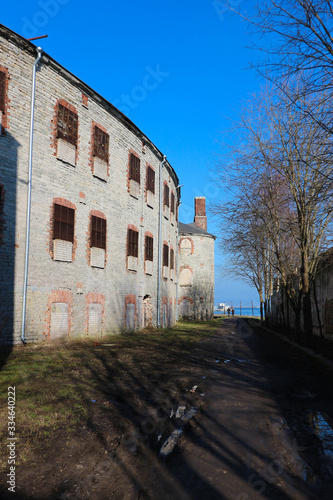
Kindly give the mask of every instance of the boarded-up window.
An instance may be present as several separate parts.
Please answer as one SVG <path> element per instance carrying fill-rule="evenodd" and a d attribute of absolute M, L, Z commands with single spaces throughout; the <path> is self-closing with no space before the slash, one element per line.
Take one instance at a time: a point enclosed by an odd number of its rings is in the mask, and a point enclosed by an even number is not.
<path fill-rule="evenodd" d="M 93 216 L 91 216 L 91 235 L 90 246 L 100 248 L 105 250 L 106 248 L 106 220 L 99 217 Z"/>
<path fill-rule="evenodd" d="M 172 248 L 170 251 L 170 269 L 172 269 L 173 271 L 174 267 L 174 251 Z"/>
<path fill-rule="evenodd" d="M 134 180 L 136 182 L 140 184 L 140 160 L 138 157 L 131 153 L 130 156 L 130 180 Z"/>
<path fill-rule="evenodd" d="M 60 104 L 58 108 L 57 129 L 57 138 L 60 138 L 76 147 L 77 147 L 78 125 L 78 118 L 77 114 Z"/>
<path fill-rule="evenodd" d="M 128 229 L 127 246 L 127 255 L 129 256 L 138 257 L 138 238 L 139 234 L 136 230 Z"/>
<path fill-rule="evenodd" d="M 51 306 L 51 321 L 50 334 L 51 338 L 59 338 L 68 336 L 69 316 L 69 308 L 67 303 L 53 303 Z"/>
<path fill-rule="evenodd" d="M 149 236 L 146 236 L 145 239 L 145 260 L 153 261 L 153 238 Z"/>
<path fill-rule="evenodd" d="M 184 269 L 180 272 L 179 279 L 179 285 L 182 286 L 192 286 L 193 276 L 192 272 L 188 269 Z"/>
<path fill-rule="evenodd" d="M 4 72 L 0 71 L 0 112 L 5 113 L 6 95 L 6 75 Z"/>
<path fill-rule="evenodd" d="M 164 184 L 164 205 L 168 207 L 169 207 L 169 186 L 166 184 Z"/>
<path fill-rule="evenodd" d="M 54 204 L 54 215 L 53 238 L 68 241 L 74 243 L 74 225 L 75 211 L 74 209 L 57 204 Z"/>
<path fill-rule="evenodd" d="M 167 244 L 163 244 L 163 266 L 168 267 L 168 261 L 169 257 L 168 246 Z"/>
<path fill-rule="evenodd" d="M 148 167 L 147 174 L 147 190 L 152 191 L 150 192 L 155 193 L 155 171 L 150 167 Z"/>
<path fill-rule="evenodd" d="M 136 314 L 135 308 L 135 304 L 131 303 L 126 305 L 126 331 L 129 332 L 134 332 L 135 330 L 135 322 L 136 324 L 135 317 L 135 312 Z"/>
<path fill-rule="evenodd" d="M 174 213 L 175 209 L 175 196 L 173 192 L 171 192 L 171 196 L 170 209 L 171 213 Z"/>
<path fill-rule="evenodd" d="M 180 253 L 184 255 L 188 255 L 191 254 L 192 249 L 192 245 L 190 240 L 186 238 L 185 238 L 181 240 L 180 245 Z"/>
<path fill-rule="evenodd" d="M 108 163 L 109 147 L 109 135 L 98 127 L 96 126 L 94 127 L 93 148 L 93 155 Z"/>
<path fill-rule="evenodd" d="M 89 304 L 89 318 L 88 331 L 89 335 L 97 335 L 102 333 L 102 305 L 98 303 L 91 303 L 93 304 Z"/>

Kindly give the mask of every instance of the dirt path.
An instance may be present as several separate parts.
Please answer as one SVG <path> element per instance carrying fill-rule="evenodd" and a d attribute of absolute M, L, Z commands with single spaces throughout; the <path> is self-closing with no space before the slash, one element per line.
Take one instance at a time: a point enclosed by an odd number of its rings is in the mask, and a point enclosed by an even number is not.
<path fill-rule="evenodd" d="M 308 416 L 319 415 L 332 416 L 331 390 L 333 378 L 327 372 L 313 369 L 313 361 L 294 349 L 287 353 L 285 344 L 264 332 L 255 332 L 242 320 L 230 319 L 216 336 L 204 344 L 208 379 L 207 393 L 208 403 L 204 413 L 180 445 L 178 455 L 173 458 L 168 467 L 183 486 L 185 498 L 200 499 L 226 499 L 247 500 L 260 498 L 279 499 L 331 499 L 333 488 L 333 471 L 310 421 Z"/>
<path fill-rule="evenodd" d="M 130 357 L 129 364 L 107 365 L 117 354 L 110 349 L 110 358 L 104 358 L 105 372 L 93 376 L 100 377 L 101 395 L 89 404 L 94 411 L 87 426 L 79 430 L 75 438 L 56 433 L 32 462 L 19 467 L 17 495 L 1 490 L 2 498 L 44 500 L 157 500 L 221 499 L 236 500 L 276 499 L 331 499 L 333 490 L 332 471 L 333 430 L 331 437 L 329 424 L 333 416 L 333 374 L 303 353 L 263 330 L 255 330 L 243 320 L 230 317 L 216 333 L 199 344 L 186 359 L 166 360 L 162 354 L 146 369 L 141 357 Z M 184 431 L 173 452 L 168 457 L 160 457 L 159 452 L 163 443 L 176 427 Z M 198 408 L 198 413 L 183 428 L 180 418 L 170 417 L 170 411 L 179 407 Z"/>

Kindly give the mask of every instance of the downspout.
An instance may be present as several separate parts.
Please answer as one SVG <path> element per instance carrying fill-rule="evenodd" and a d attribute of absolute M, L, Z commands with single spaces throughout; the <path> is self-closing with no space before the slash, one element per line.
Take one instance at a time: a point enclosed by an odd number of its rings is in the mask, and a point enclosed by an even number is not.
<path fill-rule="evenodd" d="M 33 65 L 33 77 L 32 82 L 31 105 L 30 130 L 29 157 L 28 180 L 28 189 L 27 208 L 26 231 L 25 260 L 24 280 L 23 289 L 22 315 L 21 338 L 22 342 L 26 345 L 27 341 L 25 334 L 26 306 L 27 290 L 28 267 L 29 255 L 30 229 L 31 209 L 31 193 L 32 171 L 33 140 L 34 114 L 35 97 L 36 75 L 37 66 L 41 59 L 43 51 L 41 47 L 37 47 L 37 58 Z"/>
<path fill-rule="evenodd" d="M 176 264 L 177 287 L 176 288 L 176 321 L 178 321 L 179 317 L 179 306 L 178 302 L 179 298 L 179 247 L 179 208 L 181 204 L 181 202 L 180 201 L 178 205 L 177 230 L 177 243 L 176 245 L 177 249 L 176 253 L 177 257 Z M 178 188 L 179 190 L 181 186 L 177 186 L 177 197 L 179 200 Z"/>
<path fill-rule="evenodd" d="M 160 304 L 161 282 L 162 268 L 161 264 L 162 244 L 162 200 L 163 190 L 162 175 L 163 165 L 166 161 L 166 156 L 164 155 L 161 164 L 160 162 L 159 179 L 159 220 L 158 243 L 158 273 L 157 296 L 157 325 L 159 328 L 161 323 L 160 320 Z"/>

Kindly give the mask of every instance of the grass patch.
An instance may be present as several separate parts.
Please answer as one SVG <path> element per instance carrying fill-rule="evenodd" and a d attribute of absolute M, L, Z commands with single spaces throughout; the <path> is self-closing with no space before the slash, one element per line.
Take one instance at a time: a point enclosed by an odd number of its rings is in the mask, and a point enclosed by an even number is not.
<path fill-rule="evenodd" d="M 45 442 L 51 437 L 55 438 L 59 434 L 69 436 L 78 429 L 86 426 L 92 428 L 97 425 L 96 421 L 102 420 L 104 407 L 110 399 L 119 399 L 130 396 L 136 397 L 138 390 L 148 391 L 153 379 L 157 381 L 162 369 L 179 361 L 201 340 L 215 333 L 224 321 L 219 318 L 208 322 L 180 322 L 172 329 L 155 330 L 151 329 L 132 334 L 106 336 L 98 340 L 71 341 L 61 344 L 29 345 L 12 350 L 1 371 L 0 408 L 0 439 L 4 445 L 1 451 L 0 468 L 6 471 L 7 405 L 7 387 L 16 386 L 16 430 L 19 458 L 18 464 L 34 460 L 33 456 L 45 447 Z M 114 344 L 109 347 L 103 344 Z"/>

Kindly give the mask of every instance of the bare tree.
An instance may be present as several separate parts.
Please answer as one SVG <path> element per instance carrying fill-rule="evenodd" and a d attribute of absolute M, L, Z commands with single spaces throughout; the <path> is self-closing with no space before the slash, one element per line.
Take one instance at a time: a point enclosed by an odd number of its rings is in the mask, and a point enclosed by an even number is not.
<path fill-rule="evenodd" d="M 286 93 L 294 106 L 299 104 L 298 95 L 290 86 L 290 82 L 297 78 L 298 84 L 298 92 L 301 88 L 303 98 L 307 97 L 306 106 L 303 110 L 319 123 L 327 131 L 332 132 L 332 114 L 330 110 L 330 106 L 326 106 L 327 112 L 318 117 L 316 112 L 318 104 L 322 105 L 332 101 L 333 87 L 333 8 L 331 0 L 261 0 L 256 4 L 253 15 L 249 16 L 245 15 L 230 2 L 221 0 L 221 4 L 227 4 L 229 9 L 236 13 L 249 23 L 252 35 L 260 42 L 253 42 L 252 47 L 262 51 L 264 58 L 252 65 L 260 74 L 271 81 Z"/>
<path fill-rule="evenodd" d="M 312 325 L 310 294 L 320 255 L 330 240 L 330 232 L 333 214 L 333 166 L 331 161 L 332 135 L 324 132 L 315 120 L 304 120 L 303 110 L 307 103 L 304 98 L 299 98 L 299 106 L 291 108 L 283 92 L 277 95 L 265 90 L 243 111 L 238 130 L 243 140 L 241 148 L 234 146 L 232 152 L 227 159 L 229 168 L 240 180 L 234 183 L 236 199 L 232 205 L 229 201 L 226 208 L 232 217 L 233 205 L 239 214 L 243 211 L 247 219 L 261 221 L 254 226 L 259 228 L 255 250 L 260 253 L 260 230 L 264 238 L 265 245 L 261 247 L 261 256 L 266 264 L 261 263 L 266 273 L 263 289 L 270 290 L 272 269 L 276 271 L 287 294 L 295 314 L 297 329 L 300 333 L 301 308 L 304 314 L 305 341 L 310 341 Z M 250 238 L 249 246 L 253 245 L 254 233 L 246 229 L 242 235 L 244 239 Z M 236 231 L 234 222 L 232 228 Z"/>

